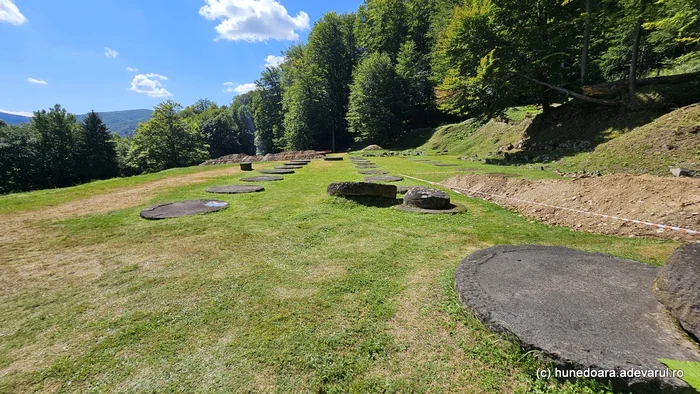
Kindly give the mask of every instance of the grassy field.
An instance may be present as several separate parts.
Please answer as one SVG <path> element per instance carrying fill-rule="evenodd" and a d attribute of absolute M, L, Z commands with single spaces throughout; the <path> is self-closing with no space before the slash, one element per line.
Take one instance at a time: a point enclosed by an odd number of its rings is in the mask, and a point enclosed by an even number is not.
<path fill-rule="evenodd" d="M 469 252 L 496 244 L 537 243 L 597 251 L 656 265 L 662 264 L 678 244 L 673 242 L 591 235 L 532 222 L 490 203 L 453 194 L 453 199 L 468 206 L 467 213 L 451 216 L 420 215 L 328 197 L 324 192 L 329 182 L 362 179 L 349 161 L 339 162 L 316 161 L 280 182 L 267 183 L 265 192 L 245 195 L 206 195 L 204 187 L 236 183 L 243 175 L 235 166 L 197 167 L 126 179 L 98 182 L 73 188 L 0 196 L 0 219 L 5 227 L 0 239 L 0 392 L 340 392 L 468 392 L 561 393 L 598 392 L 602 389 L 591 382 L 563 383 L 535 379 L 534 370 L 542 362 L 484 328 L 458 301 L 452 284 L 455 267 Z M 211 197 L 229 202 L 231 207 L 218 213 L 161 221 L 141 220 L 138 211 L 152 204 L 185 199 Z M 436 167 L 397 158 L 375 158 L 383 169 L 436 181 L 456 174 L 459 167 Z M 435 160 L 458 163 L 481 172 L 505 171 L 500 167 L 460 162 L 453 156 L 438 156 Z M 508 168 L 530 178 L 551 176 L 546 172 Z"/>

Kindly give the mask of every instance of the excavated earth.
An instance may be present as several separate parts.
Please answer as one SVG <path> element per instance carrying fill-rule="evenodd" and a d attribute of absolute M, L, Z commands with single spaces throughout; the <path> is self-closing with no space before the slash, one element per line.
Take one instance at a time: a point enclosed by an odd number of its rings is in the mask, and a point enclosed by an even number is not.
<path fill-rule="evenodd" d="M 450 178 L 441 183 L 442 187 L 456 188 L 460 193 L 489 200 L 509 209 L 517 210 L 526 216 L 554 225 L 566 226 L 580 231 L 629 236 L 649 236 L 690 241 L 700 241 L 700 236 L 639 224 L 630 223 L 529 203 L 535 202 L 619 217 L 696 230 L 700 230 L 700 179 L 660 177 L 648 175 L 634 176 L 618 174 L 599 177 L 568 180 L 532 180 L 516 179 L 499 176 L 469 174 Z"/>

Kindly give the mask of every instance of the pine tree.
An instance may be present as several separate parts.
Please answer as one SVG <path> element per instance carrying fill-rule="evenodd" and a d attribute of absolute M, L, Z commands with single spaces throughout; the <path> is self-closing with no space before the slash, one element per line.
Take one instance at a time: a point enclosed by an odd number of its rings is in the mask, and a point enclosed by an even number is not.
<path fill-rule="evenodd" d="M 92 110 L 85 118 L 80 126 L 81 138 L 80 156 L 78 159 L 81 164 L 82 181 L 88 181 L 99 179 L 108 179 L 119 175 L 119 169 L 114 142 L 111 133 L 99 115 Z"/>

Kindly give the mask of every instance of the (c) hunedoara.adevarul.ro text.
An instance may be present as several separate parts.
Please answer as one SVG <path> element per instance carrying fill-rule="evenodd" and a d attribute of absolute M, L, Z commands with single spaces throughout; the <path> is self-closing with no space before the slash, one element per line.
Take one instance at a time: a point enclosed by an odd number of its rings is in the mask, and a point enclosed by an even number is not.
<path fill-rule="evenodd" d="M 669 378 L 667 377 L 683 378 L 684 374 L 684 370 L 664 369 L 622 369 L 618 370 L 610 369 L 561 369 L 556 367 L 554 368 L 537 368 L 537 377 L 541 379 L 547 379 L 554 378 L 558 379 L 575 378 Z"/>

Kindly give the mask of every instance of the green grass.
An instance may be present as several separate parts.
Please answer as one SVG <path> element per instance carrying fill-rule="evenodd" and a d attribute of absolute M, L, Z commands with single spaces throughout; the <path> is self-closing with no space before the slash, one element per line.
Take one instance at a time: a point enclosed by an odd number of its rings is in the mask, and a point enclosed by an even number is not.
<path fill-rule="evenodd" d="M 204 167 L 194 166 L 196 167 L 177 168 L 154 173 L 136 176 L 97 181 L 68 188 L 60 188 L 29 192 L 0 195 L 0 214 L 12 213 L 20 211 L 31 210 L 58 204 L 69 201 L 111 191 L 118 188 L 125 188 L 180 175 L 187 175 L 196 173 L 220 170 L 222 168 L 209 166 Z"/>
<path fill-rule="evenodd" d="M 350 162 L 314 162 L 283 181 L 265 184 L 266 192 L 243 195 L 217 195 L 232 205 L 219 213 L 160 221 L 141 220 L 138 211 L 151 204 L 184 199 L 213 197 L 203 192 L 205 187 L 235 183 L 244 175 L 232 169 L 228 175 L 182 183 L 176 188 L 154 189 L 138 203 L 119 210 L 95 209 L 99 213 L 51 218 L 64 202 L 78 204 L 136 185 L 145 185 L 173 175 L 197 175 L 203 168 L 185 169 L 133 179 L 92 183 L 73 188 L 3 197 L 2 203 L 6 232 L 0 246 L 0 289 L 0 392 L 304 392 L 475 392 L 558 393 L 601 392 L 603 388 L 590 382 L 566 383 L 537 380 L 533 371 L 541 363 L 486 328 L 458 303 L 453 284 L 454 268 L 469 252 L 492 245 L 529 243 L 570 246 L 660 265 L 678 244 L 674 242 L 593 235 L 532 222 L 490 203 L 453 194 L 451 198 L 467 206 L 466 214 L 442 216 L 412 214 L 389 208 L 377 208 L 325 195 L 328 182 L 361 179 Z M 432 180 L 448 178 L 457 168 L 439 168 L 398 158 L 373 158 L 384 169 Z M 543 176 L 542 172 L 520 168 L 525 177 Z M 449 155 L 434 160 L 464 163 Z"/>
<path fill-rule="evenodd" d="M 520 122 L 527 117 L 534 117 L 542 112 L 541 108 L 533 105 L 528 105 L 522 106 L 508 108 L 505 115 L 508 120 L 512 122 Z"/>
<path fill-rule="evenodd" d="M 567 170 L 600 170 L 605 173 L 620 172 L 639 174 L 645 173 L 665 176 L 669 176 L 669 167 L 681 167 L 700 172 L 700 133 L 695 129 L 700 123 L 700 105 L 692 105 L 676 110 L 630 132 L 625 133 L 610 141 L 595 148 L 593 152 L 581 153 L 562 160 L 560 168 Z"/>
<path fill-rule="evenodd" d="M 524 132 L 532 122 L 532 118 L 542 111 L 534 106 L 522 106 L 508 109 L 505 115 L 505 119 L 493 119 L 485 123 L 472 119 L 460 123 L 444 125 L 433 129 L 423 129 L 411 133 L 423 137 L 423 141 L 418 149 L 430 152 L 439 152 L 446 151 L 451 154 L 483 157 L 491 155 L 501 146 L 509 144 L 516 145 L 523 137 Z M 409 140 L 420 140 L 409 136 Z"/>

